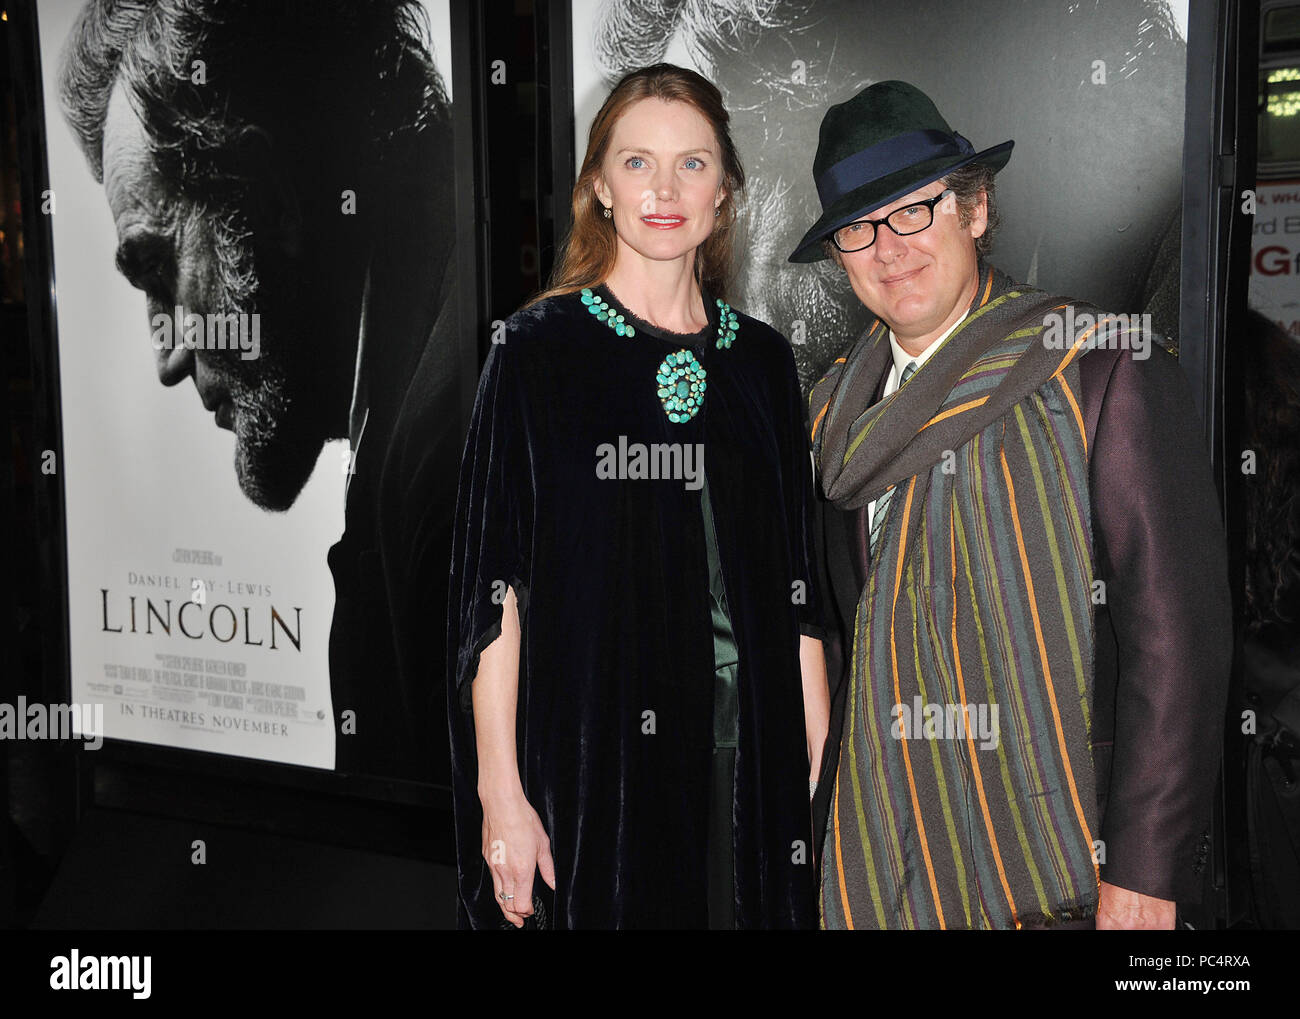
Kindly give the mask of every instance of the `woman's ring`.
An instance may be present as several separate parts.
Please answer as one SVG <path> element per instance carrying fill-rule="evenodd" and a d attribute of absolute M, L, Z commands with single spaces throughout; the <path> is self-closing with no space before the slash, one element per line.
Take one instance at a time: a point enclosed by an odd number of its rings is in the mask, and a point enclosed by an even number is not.
<path fill-rule="evenodd" d="M 499 897 L 504 901 L 512 900 L 515 896 L 512 894 L 499 893 Z"/>

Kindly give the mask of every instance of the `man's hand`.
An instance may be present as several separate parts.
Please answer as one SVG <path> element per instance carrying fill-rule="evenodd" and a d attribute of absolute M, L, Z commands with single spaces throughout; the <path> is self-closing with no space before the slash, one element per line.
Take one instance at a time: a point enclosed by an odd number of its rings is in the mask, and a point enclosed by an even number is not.
<path fill-rule="evenodd" d="M 1096 922 L 1097 930 L 1116 929 L 1173 930 L 1175 925 L 1175 903 L 1122 888 L 1103 881 L 1100 886 L 1100 898 Z"/>

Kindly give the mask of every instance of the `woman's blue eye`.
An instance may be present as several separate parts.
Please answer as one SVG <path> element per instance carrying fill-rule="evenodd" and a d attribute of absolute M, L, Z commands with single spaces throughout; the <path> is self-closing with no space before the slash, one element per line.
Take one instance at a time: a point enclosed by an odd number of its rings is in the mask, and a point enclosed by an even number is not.
<path fill-rule="evenodd" d="M 685 161 L 685 165 L 689 168 L 693 169 L 702 168 L 703 164 L 700 160 L 692 156 Z M 690 165 L 694 163 L 694 166 Z"/>
<path fill-rule="evenodd" d="M 633 165 L 636 164 L 642 164 L 643 160 L 639 157 L 631 157 L 628 161 L 628 166 L 634 169 L 640 168 L 640 165 Z"/>

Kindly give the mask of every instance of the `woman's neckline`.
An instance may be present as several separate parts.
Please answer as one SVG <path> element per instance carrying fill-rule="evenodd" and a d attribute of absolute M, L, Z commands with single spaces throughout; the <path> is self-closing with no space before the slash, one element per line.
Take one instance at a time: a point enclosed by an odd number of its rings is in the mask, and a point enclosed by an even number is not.
<path fill-rule="evenodd" d="M 707 292 L 701 291 L 707 323 L 699 330 L 691 333 L 679 333 L 656 326 L 631 312 L 623 301 L 603 282 L 592 288 L 617 308 L 634 325 L 638 333 L 645 333 L 670 343 L 688 346 L 705 339 L 717 328 L 714 304 Z"/>

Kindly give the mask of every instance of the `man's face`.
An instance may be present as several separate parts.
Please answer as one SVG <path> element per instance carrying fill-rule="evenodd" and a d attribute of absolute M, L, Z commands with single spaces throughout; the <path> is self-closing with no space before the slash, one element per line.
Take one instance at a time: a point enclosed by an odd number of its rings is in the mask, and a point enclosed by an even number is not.
<path fill-rule="evenodd" d="M 182 313 L 259 316 L 256 358 L 234 343 L 223 349 L 197 349 L 173 342 L 155 343 L 158 378 L 167 387 L 191 377 L 205 409 L 214 414 L 216 425 L 235 433 L 235 472 L 245 495 L 262 508 L 281 511 L 291 506 L 311 472 L 324 440 L 319 411 L 312 411 L 310 361 L 305 342 L 292 334 L 293 276 L 283 258 L 266 251 L 255 268 L 252 247 L 232 210 L 211 210 L 178 195 L 159 172 L 150 150 L 145 130 L 120 85 L 113 91 L 106 117 L 103 150 L 104 185 L 118 236 L 117 266 L 130 283 L 146 294 L 151 337 L 162 315 L 170 323 L 179 307 Z M 266 318 L 281 330 L 267 329 Z"/>
<path fill-rule="evenodd" d="M 853 290 L 861 302 L 890 326 L 899 342 L 911 353 L 918 353 L 962 316 L 973 298 L 979 280 L 974 240 L 983 234 L 987 222 L 985 201 L 981 198 L 968 223 L 962 227 L 956 196 L 951 194 L 935 205 L 932 225 L 920 232 L 899 237 L 888 225 L 877 226 L 874 244 L 863 250 L 840 254 Z M 878 220 L 922 200 L 934 198 L 945 190 L 942 182 L 936 180 L 901 199 L 866 213 L 863 218 Z"/>

